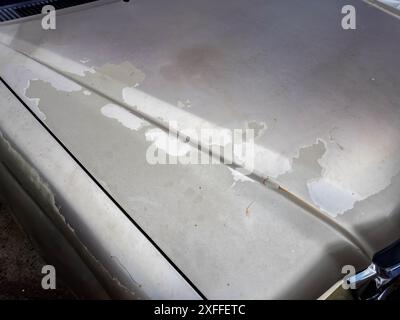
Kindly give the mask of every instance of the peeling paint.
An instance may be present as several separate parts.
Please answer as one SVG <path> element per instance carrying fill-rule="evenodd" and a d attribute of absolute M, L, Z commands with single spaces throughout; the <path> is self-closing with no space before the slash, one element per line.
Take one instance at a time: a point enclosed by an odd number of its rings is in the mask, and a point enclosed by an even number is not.
<path fill-rule="evenodd" d="M 322 163 L 326 154 L 327 146 L 333 144 L 340 145 L 333 133 L 334 128 L 329 133 L 329 142 L 327 143 L 318 138 L 317 147 L 325 146 L 325 152 L 318 151 L 318 157 L 313 160 L 303 158 L 308 147 L 300 148 L 296 157 L 291 160 L 272 150 L 258 146 L 255 149 L 255 167 L 259 174 L 267 172 L 270 177 L 275 178 L 279 176 L 279 183 L 283 181 L 282 173 L 291 174 L 293 179 L 297 176 L 295 185 L 282 183 L 292 191 L 311 200 L 321 210 L 332 216 L 342 213 L 352 208 L 355 202 L 364 198 L 356 192 L 345 188 L 339 183 L 324 176 L 326 170 Z M 171 137 L 160 129 L 150 129 L 145 134 L 147 141 L 152 141 L 157 148 L 172 156 L 183 156 L 190 152 L 191 146 Z M 104 116 L 115 119 L 130 130 L 138 130 L 149 123 L 136 116 L 124 108 L 115 104 L 107 104 L 100 110 Z M 122 89 L 123 97 L 127 98 L 126 93 L 135 94 L 129 97 L 131 106 L 133 102 L 140 111 L 148 113 L 150 107 L 156 106 L 153 112 L 167 104 L 133 88 L 129 87 Z M 256 135 L 261 136 L 267 130 L 267 126 L 264 122 L 250 121 L 246 123 L 246 127 L 256 130 Z M 341 199 L 342 206 L 335 205 L 327 199 L 326 192 L 333 192 L 332 198 Z M 243 175 L 236 175 L 232 186 L 236 186 L 237 182 L 253 181 Z M 183 116 L 187 123 L 189 118 L 196 120 L 196 116 L 184 112 Z M 199 125 L 204 124 L 210 127 L 217 127 L 210 123 L 193 121 Z M 177 115 L 182 116 L 179 109 L 175 108 Z M 109 74 L 112 66 L 107 66 Z M 343 151 L 343 146 L 337 149 Z M 310 170 L 314 163 L 316 167 Z M 299 166 L 302 160 L 304 163 Z M 166 112 L 170 111 L 167 107 Z"/>
<path fill-rule="evenodd" d="M 360 194 L 357 190 L 359 185 L 347 185 L 340 177 L 343 173 L 340 167 L 331 165 L 332 161 L 343 153 L 345 149 L 337 140 L 332 133 L 339 128 L 335 127 L 328 132 L 329 143 L 318 137 L 317 143 L 309 146 L 305 146 L 299 149 L 298 154 L 292 159 L 292 171 L 278 177 L 279 182 L 286 186 L 290 190 L 296 193 L 304 199 L 310 201 L 323 212 L 332 217 L 342 214 L 352 209 L 357 202 L 364 200 L 373 195 L 378 193 L 388 185 L 387 183 L 379 184 L 377 178 L 377 183 L 370 185 L 369 192 L 365 194 Z M 351 181 L 354 180 L 354 175 L 346 178 Z"/>
<path fill-rule="evenodd" d="M 35 71 L 28 69 L 23 66 L 15 66 L 15 68 L 10 68 L 5 76 L 7 80 L 15 84 L 17 88 L 24 88 L 25 90 L 30 86 L 30 81 L 39 80 L 38 76 Z M 45 75 L 41 76 L 40 80 L 45 82 L 50 83 L 53 88 L 59 91 L 74 92 L 82 90 L 82 87 L 76 83 L 56 73 Z"/>
<path fill-rule="evenodd" d="M 33 67 L 32 69 L 23 65 L 8 64 L 4 71 L 4 77 L 11 86 L 18 92 L 24 96 L 35 114 L 42 120 L 46 120 L 46 115 L 40 110 L 39 106 L 40 98 L 32 98 L 28 97 L 26 92 L 31 85 L 32 81 L 38 81 L 37 71 Z M 47 73 L 45 74 L 41 74 L 41 80 L 50 84 L 55 89 L 59 91 L 74 92 L 82 90 L 82 87 L 70 80 L 56 73 Z"/>
<path fill-rule="evenodd" d="M 318 170 L 311 172 L 308 165 L 295 169 L 296 161 L 296 156 L 291 159 L 293 153 L 289 151 L 285 153 L 278 149 L 268 148 L 265 144 L 255 145 L 255 172 L 259 177 L 267 176 L 281 180 L 281 175 L 292 174 L 293 185 L 282 184 L 306 199 L 310 200 L 323 211 L 333 209 L 327 213 L 333 215 L 344 212 L 353 206 L 352 201 L 359 201 L 367 198 L 385 188 L 390 182 L 390 178 L 397 172 L 393 161 L 388 161 L 389 165 L 385 164 L 385 157 L 370 146 L 371 143 L 360 143 L 360 150 L 354 150 L 347 145 L 354 146 L 354 141 L 346 145 L 346 138 L 342 129 L 338 130 L 336 126 L 318 139 L 325 144 L 326 152 L 310 166 L 316 165 Z M 119 65 L 115 65 L 108 63 L 94 70 L 99 74 L 95 75 L 88 71 L 84 72 L 85 76 L 81 80 L 95 88 L 104 87 L 102 80 L 102 75 L 108 76 L 115 84 L 115 88 L 122 89 L 122 99 L 127 104 L 152 120 L 160 118 L 162 123 L 172 119 L 187 127 L 197 130 L 205 128 L 220 129 L 215 124 L 184 110 L 190 106 L 190 100 L 180 101 L 174 106 L 136 89 L 137 85 L 145 79 L 145 74 L 129 62 L 124 62 Z M 346 202 L 341 209 L 325 201 L 324 193 L 330 188 L 338 197 L 345 197 Z M 268 128 L 265 122 L 252 120 L 245 123 L 246 127 L 254 129 L 257 137 L 261 137 Z M 155 143 L 158 149 L 166 148 L 162 138 L 156 138 L 153 131 L 148 131 L 146 135 L 146 139 Z M 175 150 L 169 148 L 169 154 L 178 155 L 184 152 L 189 152 L 189 146 L 182 143 L 177 143 L 183 145 Z M 350 176 L 343 168 L 347 158 L 352 161 L 348 167 L 355 167 L 360 171 Z M 141 128 L 129 121 L 119 119 L 114 113 L 114 118 L 132 130 L 136 130 Z M 371 176 L 365 174 L 365 170 L 377 167 L 376 161 L 382 158 L 382 169 L 378 166 Z M 37 107 L 36 112 L 41 114 L 41 118 L 46 117 L 39 109 L 39 100 L 34 98 Z M 387 157 L 393 155 L 397 151 L 386 149 Z M 103 113 L 111 112 L 109 107 L 102 110 L 103 115 L 110 116 Z M 358 151 L 360 164 L 354 164 Z M 90 90 L 84 90 L 83 94 L 87 95 Z M 378 142 L 373 145 L 383 145 Z M 302 147 L 297 150 L 301 150 L 308 147 Z M 60 85 L 55 84 L 56 89 Z M 355 196 L 346 197 L 351 194 Z M 295 181 L 296 174 L 299 174 Z M 367 163 L 365 159 L 369 159 Z"/>
<path fill-rule="evenodd" d="M 41 120 L 45 121 L 47 118 L 46 114 L 43 110 L 52 105 L 46 105 L 48 104 L 43 105 L 43 99 L 51 99 L 54 94 L 59 93 L 63 93 L 68 95 L 74 92 L 78 92 L 82 89 L 80 87 L 76 87 L 74 91 L 57 90 L 52 84 L 51 82 L 46 81 L 37 79 L 39 80 L 30 80 L 27 88 L 25 92 L 25 97 L 31 101 L 30 105 L 29 105 L 32 110 L 39 116 Z M 55 99 L 53 103 L 57 101 Z M 53 91 L 49 90 L 53 89 Z"/>
<path fill-rule="evenodd" d="M 398 133 L 394 131 L 394 127 L 387 126 L 384 130 L 375 130 L 370 132 L 366 132 L 355 136 L 346 136 L 336 127 L 329 131 L 328 142 L 324 142 L 326 146 L 326 153 L 318 160 L 323 170 L 321 176 L 322 179 L 326 180 L 325 186 L 332 185 L 343 193 L 347 194 L 349 200 L 348 205 L 343 207 L 339 213 L 344 213 L 353 207 L 355 202 L 364 200 L 380 192 L 389 186 L 393 177 L 397 175 L 400 171 L 400 158 L 396 155 L 400 154 L 400 150 L 396 142 L 398 140 Z M 370 118 L 371 124 L 371 128 L 375 125 L 374 120 Z M 315 182 L 310 179 L 309 184 L 316 186 Z M 392 121 L 400 123 L 394 116 Z M 352 144 L 352 148 L 347 146 Z M 354 201 L 353 205 L 349 204 Z"/>
<path fill-rule="evenodd" d="M 391 72 L 390 63 L 379 63 L 378 59 L 384 57 L 383 61 L 394 61 L 394 50 L 381 50 L 380 54 L 375 50 L 362 50 L 364 42 L 357 43 L 351 48 L 356 54 L 348 59 L 343 54 L 346 48 L 346 41 L 342 43 L 340 34 L 327 38 L 325 33 L 315 33 L 311 38 L 302 32 L 297 33 L 284 27 L 272 31 L 271 36 L 278 46 L 285 47 L 287 43 L 298 43 L 287 39 L 296 40 L 300 37 L 308 51 L 305 55 L 289 52 L 284 55 L 278 50 L 272 50 L 261 41 L 270 30 L 265 28 L 266 24 L 271 24 L 279 22 L 274 15 L 268 17 L 267 10 L 251 10 L 242 22 L 243 25 L 254 20 L 260 22 L 252 25 L 257 32 L 252 32 L 254 36 L 245 38 L 245 46 L 242 40 L 247 28 L 237 28 L 238 33 L 231 33 L 227 40 L 226 31 L 220 26 L 226 22 L 237 20 L 235 7 L 231 14 L 225 10 L 216 11 L 214 7 L 201 11 L 201 21 L 205 23 L 201 31 L 200 37 L 205 36 L 209 41 L 210 37 L 215 40 L 210 46 L 217 44 L 221 51 L 216 53 L 204 45 L 205 49 L 190 50 L 193 46 L 193 37 L 179 37 L 181 47 L 173 46 L 165 35 L 176 33 L 176 26 L 164 22 L 164 29 L 159 33 L 155 34 L 151 29 L 152 22 L 144 15 L 137 15 L 134 9 L 130 14 L 121 9 L 125 18 L 117 22 L 117 26 L 104 27 L 104 19 L 94 19 L 100 22 L 89 30 L 79 33 L 79 28 L 85 24 L 81 18 L 91 13 L 87 11 L 71 15 L 67 18 L 75 21 L 66 29 L 57 31 L 56 35 L 51 33 L 28 32 L 29 22 L 23 23 L 19 33 L 15 37 L 35 40 L 30 48 L 26 50 L 27 54 L 41 59 L 57 69 L 71 69 L 69 65 L 65 65 L 64 60 L 57 61 L 44 54 L 37 54 L 35 46 L 47 48 L 60 56 L 73 59 L 80 59 L 89 54 L 94 61 L 105 62 L 123 61 L 124 51 L 128 52 L 132 59 L 137 59 L 144 66 L 151 77 L 151 82 L 146 85 L 147 96 L 157 95 L 173 103 L 170 105 L 179 111 L 188 111 L 187 107 L 180 108 L 175 105 L 177 100 L 189 97 L 195 100 L 199 107 L 191 110 L 195 115 L 176 113 L 163 102 L 152 100 L 148 97 L 143 98 L 143 94 L 135 92 L 133 88 L 138 86 L 138 82 L 133 78 L 115 80 L 120 82 L 108 86 L 107 81 L 102 81 L 106 74 L 101 72 L 102 67 L 98 67 L 98 74 L 94 75 L 85 71 L 86 77 L 78 78 L 81 82 L 94 92 L 90 98 L 84 97 L 82 92 L 77 100 L 74 94 L 69 100 L 64 94 L 61 106 L 54 104 L 56 94 L 44 101 L 46 92 L 40 92 L 43 98 L 42 103 L 49 104 L 45 112 L 55 105 L 54 114 L 48 113 L 48 117 L 56 134 L 73 148 L 74 153 L 88 163 L 88 170 L 94 170 L 98 168 L 107 168 L 107 160 L 111 160 L 108 167 L 112 167 L 114 159 L 105 159 L 103 151 L 99 143 L 91 143 L 97 141 L 95 134 L 89 135 L 90 131 L 96 133 L 109 124 L 119 130 L 111 134 L 116 141 L 121 138 L 132 137 L 130 141 L 137 142 L 144 148 L 144 135 L 140 136 L 123 128 L 116 120 L 109 120 L 104 118 L 99 111 L 101 107 L 112 100 L 116 105 L 123 104 L 124 100 L 120 102 L 122 88 L 130 86 L 129 98 L 133 100 L 126 100 L 131 108 L 138 108 L 138 113 L 151 119 L 177 120 L 180 124 L 182 119 L 186 120 L 184 125 L 198 128 L 203 128 L 210 123 L 226 126 L 234 125 L 243 126 L 247 120 L 268 120 L 268 134 L 273 133 L 267 137 L 262 128 L 258 127 L 260 134 L 259 145 L 256 151 L 257 162 L 255 166 L 259 176 L 279 176 L 279 182 L 289 181 L 288 190 L 292 191 L 308 201 L 320 207 L 338 212 L 346 208 L 336 208 L 336 203 L 331 203 L 324 198 L 324 192 L 337 192 L 337 198 L 345 198 L 350 208 L 352 200 L 348 193 L 350 189 L 356 191 L 357 197 L 362 198 L 379 191 L 383 186 L 387 185 L 399 165 L 398 161 L 400 152 L 394 146 L 399 145 L 399 125 L 392 121 L 398 115 L 397 109 L 398 94 L 392 80 L 397 80 L 396 73 Z M 252 252 L 269 258 L 264 261 L 256 259 L 261 275 L 264 263 L 269 261 L 269 275 L 272 282 L 267 289 L 278 296 L 284 286 L 280 283 L 275 284 L 273 279 L 278 279 L 283 265 L 293 265 L 296 273 L 291 275 L 287 278 L 305 275 L 314 264 L 333 252 L 331 244 L 342 244 L 340 237 L 329 238 L 328 232 L 314 235 L 314 227 L 312 223 L 307 225 L 308 219 L 297 207 L 293 209 L 294 214 L 286 216 L 286 202 L 277 200 L 278 204 L 273 203 L 275 193 L 266 191 L 265 202 L 259 202 L 266 190 L 261 190 L 257 201 L 258 206 L 251 207 L 251 211 L 261 208 L 266 209 L 257 221 L 257 226 L 262 226 L 261 230 L 257 229 L 255 225 L 247 232 L 242 234 L 238 232 L 244 228 L 242 223 L 234 224 L 233 210 L 220 210 L 218 199 L 230 200 L 224 195 L 238 193 L 239 189 L 223 193 L 216 193 L 214 188 L 208 197 L 210 206 L 209 211 L 203 221 L 195 221 L 210 233 L 200 233 L 201 238 L 194 238 L 193 242 L 197 247 L 203 239 L 212 239 L 212 233 L 215 222 L 212 218 L 219 218 L 238 228 L 237 234 L 248 237 L 244 239 L 254 246 Z M 134 171 L 138 175 L 143 174 L 144 188 L 148 193 L 154 189 L 158 181 L 149 179 L 149 173 L 153 172 L 160 182 L 173 180 L 178 182 L 186 178 L 191 182 L 211 189 L 216 186 L 220 186 L 226 189 L 232 183 L 232 173 L 225 169 L 223 181 L 214 175 L 214 171 L 207 171 L 203 168 L 190 168 L 190 174 L 184 170 L 180 171 L 172 167 L 164 171 L 159 168 L 153 171 L 145 171 L 146 165 L 139 161 L 134 165 L 142 170 L 130 170 L 134 167 L 132 162 L 124 162 L 120 161 L 113 172 L 107 172 L 105 178 L 117 195 L 122 189 L 121 184 L 126 188 L 135 185 L 125 181 Z M 246 296 L 245 288 L 248 284 L 253 286 L 249 292 L 250 297 L 254 292 L 265 293 L 262 288 L 258 288 L 256 280 L 252 283 L 258 270 L 252 267 L 256 264 L 248 265 L 237 263 L 231 263 L 239 272 L 231 273 L 230 262 L 238 262 L 233 259 L 229 260 L 229 250 L 224 250 L 224 254 L 214 255 L 225 259 L 218 261 L 225 268 L 223 276 L 237 276 L 238 282 L 244 284 L 240 290 L 231 290 L 226 293 Z M 157 192 L 155 199 L 159 201 L 164 200 L 166 212 L 173 212 L 174 216 L 167 215 L 170 222 L 179 212 L 193 224 L 193 214 L 183 214 L 189 207 L 183 207 L 184 199 L 178 208 L 174 207 L 175 196 L 169 203 L 171 196 L 165 196 L 166 200 L 162 199 Z M 257 188 L 257 184 L 245 184 L 248 199 L 242 199 L 241 195 L 232 195 L 232 207 L 242 208 L 240 212 L 250 203 Z M 267 256 L 271 253 L 276 254 L 280 250 L 280 246 L 291 248 L 292 244 L 297 251 L 297 256 L 290 257 L 290 254 L 283 259 Z M 64 124 L 62 116 L 67 110 L 68 103 L 77 105 L 82 110 L 73 114 L 69 119 L 76 119 L 76 122 L 69 121 Z M 276 233 L 279 241 L 268 246 L 272 250 L 265 250 L 266 246 L 258 247 L 267 233 L 272 238 Z M 139 158 L 138 149 L 126 151 L 122 143 L 119 150 L 118 160 L 122 158 L 121 154 L 127 152 L 126 157 L 131 160 L 135 157 Z M 384 27 L 377 33 L 369 32 L 368 28 L 360 31 L 367 41 L 386 31 Z M 193 28 L 193 22 L 190 15 L 181 15 L 180 23 L 184 26 Z M 109 16 L 109 10 L 99 10 L 94 11 L 93 18 L 103 18 Z M 188 266 L 187 259 L 180 259 L 180 253 L 172 255 L 184 269 Z M 91 105 L 101 94 L 107 97 L 110 101 L 95 105 Z M 330 140 L 326 131 L 331 126 L 336 126 L 341 129 L 336 131 Z M 297 262 L 305 254 L 309 254 L 307 268 Z M 154 219 L 146 226 L 157 238 L 160 232 L 155 232 Z M 215 270 L 211 264 L 210 270 L 205 263 L 202 271 L 207 273 L 208 278 Z M 154 14 L 154 7 L 143 5 L 144 13 Z M 168 249 L 168 243 L 175 244 L 166 235 L 166 241 L 159 241 Z M 131 21 L 136 25 L 144 27 L 140 29 L 140 33 L 134 32 Z M 217 277 L 207 281 L 213 284 L 213 289 L 218 286 Z M 358 220 L 356 225 L 365 223 L 361 216 L 356 216 L 353 221 Z M 302 28 L 308 28 L 313 25 L 306 19 L 302 19 L 305 23 Z M 249 54 L 249 48 L 259 48 L 256 55 Z M 239 278 L 249 271 L 246 281 L 240 282 Z M 75 138 L 79 135 L 83 137 L 88 136 L 84 143 Z M 114 35 L 122 36 L 130 41 L 119 41 Z M 261 216 L 269 218 L 265 225 L 261 223 Z M 377 69 L 375 64 L 366 64 L 365 61 L 376 61 L 379 65 Z M 136 207 L 127 205 L 137 217 L 141 215 L 133 210 Z M 107 40 L 117 40 L 112 46 L 107 46 Z M 268 19 L 260 19 L 260 12 L 267 14 Z M 233 257 L 238 256 L 234 242 L 233 244 Z M 204 169 L 198 176 L 199 182 L 193 172 Z M 270 122 L 275 116 L 280 122 L 274 124 Z M 83 48 L 84 53 L 80 54 L 76 52 L 76 48 Z M 326 143 L 315 142 L 317 138 L 325 139 Z M 64 40 L 70 40 L 66 46 L 59 45 Z M 309 56 L 309 52 L 318 52 L 323 54 Z M 209 292 L 207 284 L 201 283 L 205 291 Z M 169 175 L 168 179 L 162 180 L 162 174 Z M 382 217 L 381 212 L 377 211 L 376 219 Z M 179 190 L 175 184 L 168 189 Z M 194 262 L 194 267 L 192 272 L 199 272 Z M 169 65 L 165 65 L 166 59 L 173 62 Z M 173 237 L 177 232 L 171 232 L 168 236 Z M 256 241 L 250 243 L 250 237 L 254 237 Z M 387 29 L 392 35 L 397 31 Z M 285 227 L 275 223 L 280 220 Z M 213 251 L 207 250 L 208 258 Z M 171 245 L 175 254 L 176 245 Z M 278 268 L 274 269 L 274 263 L 279 264 Z M 202 250 L 196 250 L 197 254 L 202 254 Z M 158 74 L 161 66 L 163 75 Z M 237 244 L 245 243 L 242 238 Z M 264 59 L 266 51 L 269 59 Z M 114 75 L 110 74 L 110 79 L 114 80 Z M 163 216 L 157 211 L 157 217 Z M 294 157 L 298 150 L 299 157 Z M 128 19 L 136 15 L 136 19 Z M 373 76 L 376 81 L 369 80 Z M 224 241 L 231 245 L 232 241 Z M 246 252 L 245 244 L 242 252 Z M 293 289 L 289 282 L 289 290 Z M 178 1 L 175 8 L 179 9 Z M 238 200 L 243 200 L 240 206 Z M 160 228 L 165 228 L 165 222 Z M 225 234 L 226 240 L 230 234 Z M 320 254 L 312 255 L 315 251 Z M 95 50 L 99 48 L 104 48 L 104 50 Z M 370 110 L 379 110 L 376 113 Z M 202 217 L 203 211 L 198 214 Z M 186 239 L 191 239 L 189 234 Z M 233 283 L 230 278 L 228 283 Z M 182 34 L 186 34 L 184 28 Z M 39 90 L 33 93 L 39 94 Z M 334 86 L 335 92 L 331 91 Z M 274 214 L 269 216 L 270 211 Z M 312 45 L 318 43 L 317 47 Z M 288 185 L 284 182 L 282 186 Z M 281 240 L 279 234 L 283 235 Z M 80 33 L 80 37 L 75 36 Z M 117 48 L 125 50 L 115 50 Z M 389 119 L 385 118 L 385 113 Z M 217 248 L 222 246 L 213 246 Z M 271 198 L 267 197 L 272 194 Z"/>
<path fill-rule="evenodd" d="M 134 88 L 129 87 L 125 87 L 122 92 L 124 102 L 130 106 L 135 108 L 140 112 L 145 114 L 154 119 L 160 119 L 162 125 L 167 126 L 169 120 L 176 121 L 181 127 L 179 128 L 182 132 L 185 128 L 196 131 L 198 137 L 201 137 L 201 130 L 211 129 L 220 132 L 230 132 L 230 129 L 221 127 L 184 110 L 176 107 Z M 251 172 L 255 170 L 258 175 L 263 176 L 267 175 L 272 177 L 276 177 L 291 170 L 291 163 L 290 159 L 276 151 L 264 147 L 256 144 L 254 147 L 254 158 L 251 159 L 251 163 L 241 165 L 246 169 Z M 192 143 L 199 143 L 203 147 L 210 147 L 209 141 L 197 141 L 190 136 Z M 227 141 L 222 141 L 221 147 L 225 145 Z"/>
<path fill-rule="evenodd" d="M 308 181 L 307 185 L 311 199 L 319 208 L 333 217 L 335 217 L 339 214 L 342 214 L 348 210 L 352 209 L 355 203 L 361 199 L 359 195 L 349 191 L 341 188 L 333 183 L 325 179 L 321 178 L 316 180 Z"/>
<path fill-rule="evenodd" d="M 267 124 L 265 122 L 257 121 L 249 121 L 247 122 L 246 123 L 246 128 L 254 130 L 254 134 L 255 138 L 257 138 L 265 133 L 265 132 L 268 128 Z"/>
<path fill-rule="evenodd" d="M 279 177 L 279 181 L 288 186 L 292 191 L 296 191 L 304 198 L 309 195 L 311 201 L 322 211 L 332 217 L 336 217 L 338 214 L 342 214 L 348 210 L 352 209 L 355 203 L 361 199 L 358 194 L 342 187 L 335 181 L 330 180 L 324 177 L 324 168 L 320 160 L 326 155 L 328 148 L 328 144 L 322 139 L 318 139 L 316 143 L 310 146 L 306 146 L 299 149 L 298 154 L 293 160 L 293 167 L 292 171 L 284 176 Z M 338 143 L 333 141 L 332 133 L 335 128 L 329 131 L 330 142 L 336 144 Z"/>
<path fill-rule="evenodd" d="M 43 181 L 39 174 L 12 146 L 8 140 L 4 136 L 0 130 L 0 143 L 3 144 L 3 148 L 5 149 L 12 159 L 13 163 L 28 177 L 34 188 L 52 208 L 54 211 L 59 213 L 59 208 L 57 207 L 54 195 L 47 184 Z M 66 223 L 64 217 L 61 219 Z"/>
<path fill-rule="evenodd" d="M 125 127 L 131 130 L 135 130 L 136 131 L 149 124 L 148 122 L 136 116 L 124 108 L 114 104 L 107 104 L 101 108 L 101 113 L 108 118 L 115 119 Z"/>
<path fill-rule="evenodd" d="M 42 203 L 49 205 L 50 210 L 57 215 L 57 216 L 71 233 L 75 241 L 77 241 L 87 256 L 91 258 L 102 271 L 104 273 L 122 289 L 134 296 L 136 295 L 136 293 L 121 283 L 118 278 L 110 273 L 110 272 L 91 252 L 81 241 L 77 236 L 76 232 L 66 219 L 66 217 L 61 213 L 60 208 L 56 205 L 55 195 L 47 184 L 42 178 L 35 168 L 34 168 L 14 149 L 10 143 L 4 136 L 0 130 L 0 146 L 3 145 L 12 159 L 14 164 L 18 167 L 20 171 L 25 173 L 25 176 L 29 177 L 29 181 L 33 184 L 33 190 L 39 194 L 42 199 Z M 119 264 L 126 272 L 126 268 L 120 263 Z"/>

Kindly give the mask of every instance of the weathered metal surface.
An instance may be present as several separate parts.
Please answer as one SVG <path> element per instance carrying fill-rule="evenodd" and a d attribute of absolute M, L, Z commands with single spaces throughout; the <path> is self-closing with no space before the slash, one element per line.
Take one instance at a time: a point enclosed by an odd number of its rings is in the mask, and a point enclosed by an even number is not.
<path fill-rule="evenodd" d="M 14 207 L 20 222 L 29 231 L 41 247 L 49 262 L 54 263 L 65 278 L 71 280 L 71 285 L 78 295 L 88 298 L 126 298 L 141 299 L 150 297 L 156 299 L 199 299 L 198 295 L 176 270 L 102 191 L 76 162 L 7 89 L 1 83 L 0 88 L 0 166 L 1 188 Z"/>
<path fill-rule="evenodd" d="M 340 276 L 341 265 L 362 264 L 365 257 L 394 239 L 399 233 L 400 137 L 399 42 L 395 41 L 400 31 L 399 21 L 362 2 L 309 0 L 306 4 L 302 1 L 170 1 L 167 6 L 161 1 L 136 1 L 130 4 L 118 3 L 58 17 L 57 30 L 43 31 L 38 20 L 0 28 L 0 73 L 36 113 L 198 287 L 209 298 L 226 298 L 316 297 Z M 244 178 L 225 165 L 151 165 L 146 160 L 146 152 L 153 143 L 163 152 L 156 139 L 160 129 L 167 129 L 168 121 L 177 121 L 181 129 L 239 129 L 249 127 L 256 129 L 256 158 L 254 175 Z M 357 8 L 357 30 L 345 31 L 340 26 L 342 6 L 351 2 Z M 280 190 L 269 189 L 259 182 L 272 177 Z M 186 144 L 182 152 L 192 147 Z"/>

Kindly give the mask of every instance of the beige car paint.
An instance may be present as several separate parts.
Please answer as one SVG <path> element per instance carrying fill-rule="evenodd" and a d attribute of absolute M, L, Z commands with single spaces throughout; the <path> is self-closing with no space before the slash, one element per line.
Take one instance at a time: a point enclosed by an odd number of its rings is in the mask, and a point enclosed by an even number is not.
<path fill-rule="evenodd" d="M 315 21 L 323 30 L 314 31 L 307 10 L 291 15 L 292 20 L 304 29 L 280 25 L 276 13 L 288 14 L 286 4 L 276 1 L 247 3 L 245 15 L 242 2 L 228 4 L 185 2 L 188 14 L 177 14 L 182 11 L 178 1 L 171 2 L 168 12 L 158 13 L 154 4 L 138 0 L 134 6 L 118 3 L 59 17 L 59 28 L 52 33 L 42 31 L 36 20 L 0 28 L 0 73 L 32 109 L 123 206 L 208 298 L 247 298 L 316 297 L 340 276 L 341 267 L 345 264 L 363 265 L 372 253 L 398 236 L 399 227 L 400 115 L 399 108 L 398 73 L 388 60 L 397 56 L 399 45 L 382 38 L 381 34 L 396 33 L 400 27 L 397 20 L 378 18 L 381 13 L 358 2 L 357 8 L 365 18 L 353 34 L 345 33 L 336 22 L 336 4 L 328 4 L 325 11 L 317 1 L 310 1 L 310 7 L 323 13 Z M 258 128 L 256 143 L 257 156 L 254 173 L 244 178 L 233 168 L 225 166 L 152 166 L 145 162 L 145 151 L 155 139 L 154 133 L 166 131 L 168 121 L 177 121 L 184 128 Z M 101 23 L 113 15 L 121 18 L 108 26 Z M 190 108 L 181 106 L 182 97 L 190 102 Z M 269 181 L 274 188 L 267 188 L 262 184 Z M 385 51 L 373 45 L 378 41 Z"/>

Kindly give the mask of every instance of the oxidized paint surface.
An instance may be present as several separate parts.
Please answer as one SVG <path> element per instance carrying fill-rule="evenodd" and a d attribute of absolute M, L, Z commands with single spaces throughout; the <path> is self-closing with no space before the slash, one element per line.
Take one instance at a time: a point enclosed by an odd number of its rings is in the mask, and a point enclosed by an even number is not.
<path fill-rule="evenodd" d="M 175 0 L 162 15 L 157 10 L 157 4 L 138 0 L 133 7 L 116 4 L 59 17 L 58 29 L 51 33 L 43 32 L 36 21 L 0 28 L 1 74 L 11 83 L 30 106 L 95 175 L 166 251 L 212 297 L 229 294 L 233 297 L 263 297 L 284 296 L 285 286 L 307 272 L 321 259 L 329 259 L 329 250 L 338 242 L 345 244 L 346 233 L 337 234 L 336 224 L 349 231 L 357 241 L 355 245 L 370 253 L 399 233 L 393 221 L 398 221 L 400 154 L 400 112 L 399 43 L 389 39 L 398 36 L 400 25 L 395 19 L 378 17 L 380 13 L 364 4 L 358 4 L 359 28 L 350 34 L 340 29 L 337 5 L 310 1 L 309 8 L 290 14 L 287 5 L 279 1 L 251 2 L 244 7 L 239 3 L 212 2 L 201 5 L 195 1 L 185 1 L 186 11 Z M 176 121 L 185 129 L 255 129 L 256 157 L 254 175 L 248 177 L 225 165 L 207 166 L 152 166 L 146 163 L 145 152 L 153 142 L 159 151 L 180 155 L 190 151 L 192 145 L 182 142 L 176 150 L 166 150 L 163 137 L 168 121 Z M 271 177 L 281 186 L 318 210 L 318 214 L 263 186 L 259 181 Z M 17 50 L 58 71 L 54 72 L 6 48 Z M 109 14 L 121 17 L 108 26 L 102 23 Z M 290 16 L 291 25 L 282 25 L 278 13 Z M 332 270 L 340 266 L 330 260 L 320 269 Z M 288 266 L 287 280 L 279 279 L 282 265 Z M 379 237 L 372 231 L 378 224 L 381 229 Z M 269 288 L 260 280 L 264 277 L 269 281 Z M 210 249 L 209 242 L 218 244 Z M 91 28 L 84 27 L 91 20 Z"/>

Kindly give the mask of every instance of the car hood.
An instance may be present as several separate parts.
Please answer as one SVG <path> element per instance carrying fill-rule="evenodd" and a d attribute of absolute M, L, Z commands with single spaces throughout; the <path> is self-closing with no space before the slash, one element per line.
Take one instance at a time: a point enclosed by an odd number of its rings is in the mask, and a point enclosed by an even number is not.
<path fill-rule="evenodd" d="M 1 74 L 45 123 L 64 142 L 156 240 L 202 288 L 213 296 L 237 290 L 231 297 L 267 297 L 284 296 L 294 282 L 315 268 L 319 270 L 318 276 L 339 270 L 349 248 L 350 256 L 367 256 L 396 237 L 398 233 L 400 172 L 399 43 L 396 39 L 400 30 L 399 22 L 362 3 L 356 3 L 359 16 L 357 30 L 345 31 L 340 27 L 342 1 L 326 2 L 310 0 L 305 9 L 299 0 L 298 10 L 293 10 L 295 4 L 278 1 L 206 1 L 170 1 L 167 7 L 158 1 L 136 1 L 132 3 L 115 3 L 58 16 L 56 30 L 44 31 L 38 19 L 0 28 Z M 174 130 L 192 142 L 210 147 L 201 137 L 200 131 L 206 129 L 225 130 L 254 129 L 254 162 L 241 164 L 252 173 L 246 176 L 234 166 L 149 165 L 144 156 L 151 144 L 162 150 L 157 135 L 170 127 L 175 122 Z M 275 281 L 284 266 L 290 270 L 284 284 Z M 364 258 L 351 258 L 354 264 L 365 262 Z M 340 258 L 336 257 L 337 242 L 342 253 Z M 299 293 L 308 285 L 300 283 Z"/>

